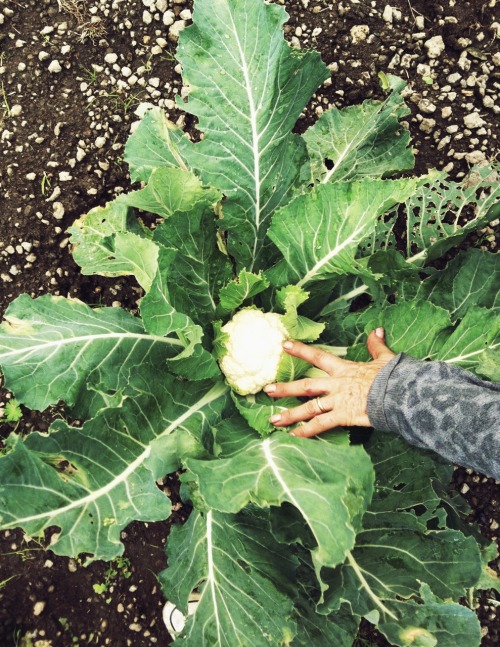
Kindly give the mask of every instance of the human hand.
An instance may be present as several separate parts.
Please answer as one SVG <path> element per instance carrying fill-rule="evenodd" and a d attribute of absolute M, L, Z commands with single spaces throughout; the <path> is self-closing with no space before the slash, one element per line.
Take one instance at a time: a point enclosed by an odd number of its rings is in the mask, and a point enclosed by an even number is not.
<path fill-rule="evenodd" d="M 297 341 L 283 343 L 284 350 L 289 354 L 307 361 L 326 373 L 328 377 L 306 378 L 287 383 L 277 383 L 266 386 L 264 390 L 270 397 L 277 398 L 293 396 L 312 398 L 305 403 L 272 416 L 269 421 L 279 428 L 300 423 L 293 431 L 294 436 L 310 437 L 338 426 L 371 426 L 367 413 L 367 401 L 370 388 L 377 374 L 395 355 L 385 344 L 384 328 L 378 328 L 369 334 L 367 341 L 367 348 L 374 361 L 366 362 L 354 362 L 342 359 L 323 350 Z"/>

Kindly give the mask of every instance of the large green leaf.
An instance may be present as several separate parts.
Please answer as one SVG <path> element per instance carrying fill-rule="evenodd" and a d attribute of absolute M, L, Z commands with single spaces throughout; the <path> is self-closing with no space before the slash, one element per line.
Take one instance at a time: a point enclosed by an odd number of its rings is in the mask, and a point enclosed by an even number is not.
<path fill-rule="evenodd" d="M 116 200 L 103 207 L 97 207 L 74 222 L 68 230 L 71 235 L 72 253 L 75 260 L 80 266 L 82 274 L 87 275 L 98 274 L 111 277 L 133 275 L 147 292 L 155 275 L 158 251 L 157 246 L 151 241 L 149 232 L 139 226 L 127 205 Z"/>
<path fill-rule="evenodd" d="M 220 288 L 232 278 L 232 267 L 229 258 L 219 250 L 216 240 L 215 216 L 209 204 L 200 201 L 189 213 L 177 213 L 155 230 L 154 240 L 164 246 L 178 251 L 172 263 L 164 264 L 159 268 L 157 280 L 162 284 L 161 291 L 168 290 L 168 300 L 177 311 L 186 313 L 198 324 L 206 328 L 215 317 L 218 304 L 218 299 Z"/>
<path fill-rule="evenodd" d="M 461 252 L 461 253 L 447 265 L 443 271 L 436 272 L 423 282 L 419 296 L 448 309 L 453 321 L 460 320 L 471 306 L 480 306 L 496 310 L 500 310 L 500 255 L 473 248 Z"/>
<path fill-rule="evenodd" d="M 405 202 L 406 238 L 406 253 L 413 263 L 420 264 L 439 258 L 451 247 L 460 243 L 467 235 L 499 217 L 500 213 L 500 185 L 497 172 L 488 166 L 476 168 L 460 183 L 447 180 L 443 174 L 432 175 L 428 184 L 421 184 L 418 188 Z"/>
<path fill-rule="evenodd" d="M 298 197 L 274 215 L 268 235 L 280 250 L 285 260 L 277 268 L 267 274 L 274 283 L 293 283 L 301 287 L 342 274 L 368 274 L 368 269 L 354 258 L 360 241 L 372 233 L 379 217 L 392 206 L 406 199 L 415 188 L 415 181 L 410 179 L 398 180 L 378 180 L 367 179 L 357 182 L 342 182 L 320 186 L 309 193 Z"/>
<path fill-rule="evenodd" d="M 465 368 L 473 369 L 479 363 L 486 352 L 500 349 L 500 313 L 482 308 L 470 308 L 458 326 L 434 354 L 434 358 L 461 366 Z"/>
<path fill-rule="evenodd" d="M 223 229 L 229 231 L 228 245 L 240 268 L 255 271 L 267 266 L 270 249 L 265 235 L 273 210 L 289 201 L 294 189 L 300 188 L 309 175 L 302 170 L 308 161 L 306 146 L 300 137 L 291 133 L 294 124 L 316 88 L 329 74 L 316 52 L 304 52 L 290 48 L 284 39 L 282 26 L 287 16 L 282 6 L 254 0 L 218 0 L 214 2 L 200 2 L 195 5 L 193 24 L 181 33 L 177 55 L 183 69 L 183 77 L 190 90 L 184 109 L 198 118 L 198 127 L 205 135 L 202 141 L 191 147 L 187 158 L 190 166 L 196 169 L 205 183 L 219 188 L 225 195 Z"/>
<path fill-rule="evenodd" d="M 419 646 L 424 647 L 455 647 L 460 644 L 469 647 L 479 647 L 482 637 L 480 624 L 474 611 L 462 605 L 448 601 L 444 602 L 433 595 L 428 586 L 422 585 L 420 590 L 421 596 L 421 601 L 417 603 L 410 601 L 399 602 L 393 603 L 393 608 L 404 618 L 404 622 L 384 618 L 379 622 L 378 627 L 386 636 L 391 643 L 403 647 Z"/>
<path fill-rule="evenodd" d="M 209 462 L 188 460 L 185 465 L 197 478 L 200 494 L 210 508 L 224 512 L 236 513 L 250 503 L 266 507 L 271 505 L 278 506 L 285 502 L 291 503 L 300 513 L 312 532 L 317 544 L 312 553 L 316 568 L 326 565 L 332 566 L 344 560 L 346 553 L 353 547 L 356 531 L 360 526 L 362 515 L 371 497 L 372 470 L 370 461 L 361 447 L 337 446 L 321 441 L 311 441 L 290 436 L 281 432 L 262 440 L 256 440 L 245 448 L 243 470 L 241 455 Z"/>
<path fill-rule="evenodd" d="M 157 336 L 147 334 L 140 320 L 117 308 L 92 309 L 79 301 L 46 295 L 34 300 L 23 294 L 8 307 L 4 323 L 0 327 L 0 362 L 8 388 L 15 392 L 17 399 L 31 408 L 41 410 L 62 400 L 69 405 L 75 405 L 90 386 L 98 386 L 105 391 L 118 390 L 129 383 L 132 372 L 142 372 L 153 375 L 165 369 L 167 360 L 172 359 L 184 351 L 186 344 L 175 332 L 169 330 L 169 336 Z"/>
<path fill-rule="evenodd" d="M 22 527 L 29 535 L 35 536 L 51 526 L 58 526 L 61 531 L 56 542 L 50 546 L 57 554 L 72 555 L 89 552 L 95 559 L 111 559 L 123 552 L 120 536 L 121 530 L 132 520 L 162 520 L 170 514 L 170 501 L 156 486 L 155 480 L 163 476 L 172 459 L 170 452 L 162 456 L 162 449 L 170 450 L 171 446 L 161 444 L 161 440 L 178 430 L 183 430 L 198 438 L 219 417 L 227 399 L 227 388 L 221 383 L 187 384 L 181 389 L 175 388 L 175 378 L 165 375 L 161 383 L 148 382 L 137 393 L 130 393 L 119 408 L 106 410 L 80 428 L 72 428 L 62 421 L 54 423 L 50 435 L 33 433 L 24 440 L 16 436 L 9 439 L 10 451 L 0 459 L 0 528 Z"/>
<path fill-rule="evenodd" d="M 349 342 L 359 344 L 349 349 L 348 355 L 349 359 L 368 359 L 368 353 L 365 342 L 367 333 L 379 326 L 384 326 L 387 342 L 394 352 L 405 352 L 417 358 L 423 359 L 431 357 L 435 351 L 441 333 L 452 325 L 448 311 L 430 302 L 414 300 L 380 307 L 375 305 L 357 313 L 352 313 L 345 318 L 342 323 L 345 333 L 349 335 Z"/>
<path fill-rule="evenodd" d="M 171 122 L 167 120 L 163 110 L 157 107 L 150 107 L 144 115 L 139 124 L 126 143 L 124 160 L 128 163 L 132 181 L 148 181 L 152 172 L 157 168 L 168 167 L 187 169 L 187 165 L 183 158 L 192 144 L 181 129 Z"/>
<path fill-rule="evenodd" d="M 262 273 L 256 274 L 243 270 L 239 272 L 238 276 L 229 283 L 221 288 L 219 296 L 220 300 L 219 311 L 221 315 L 228 314 L 243 305 L 249 299 L 264 291 L 270 285 L 266 278 Z"/>
<path fill-rule="evenodd" d="M 291 617 L 293 602 L 291 598 L 290 582 L 293 582 L 297 563 L 293 556 L 284 554 L 281 547 L 272 537 L 265 511 L 247 510 L 235 515 L 223 514 L 212 511 L 205 513 L 193 513 L 185 525 L 172 528 L 167 547 L 170 567 L 160 575 L 165 595 L 186 611 L 189 594 L 194 589 L 199 589 L 200 599 L 194 615 L 190 617 L 175 645 L 190 647 L 242 647 L 248 645 L 267 645 L 288 644 L 294 633 L 294 624 Z"/>
<path fill-rule="evenodd" d="M 432 632 L 440 625 L 453 635 L 452 621 L 440 619 L 450 613 L 450 608 L 443 609 L 438 603 L 435 608 L 426 609 L 422 606 L 421 583 L 425 584 L 441 599 L 456 599 L 477 582 L 481 574 L 481 558 L 476 539 L 457 530 L 440 529 L 445 519 L 444 510 L 439 511 L 440 499 L 433 484 L 443 477 L 448 484 L 450 469 L 429 453 L 410 447 L 400 439 L 387 437 L 381 433 L 375 435 L 367 449 L 373 457 L 376 473 L 375 490 L 371 505 L 364 518 L 364 528 L 357 535 L 355 547 L 345 564 L 332 571 L 324 570 L 323 576 L 328 587 L 325 596 L 324 611 L 336 609 L 343 603 L 350 604 L 354 613 L 365 616 L 375 622 L 392 623 L 401 630 L 409 630 L 415 621 L 414 614 L 420 617 L 421 628 Z M 417 606 L 409 605 L 406 615 L 404 600 L 413 600 Z M 419 479 L 413 478 L 417 470 Z"/>
<path fill-rule="evenodd" d="M 116 200 L 117 204 L 122 204 L 156 214 L 166 218 L 179 211 L 186 212 L 193 208 L 198 201 L 215 203 L 221 198 L 220 193 L 214 189 L 203 187 L 199 179 L 192 173 L 183 169 L 163 167 L 152 171 L 147 184 L 143 189 L 120 195 Z"/>
<path fill-rule="evenodd" d="M 351 106 L 343 110 L 333 109 L 326 112 L 306 132 L 304 136 L 310 153 L 314 177 L 324 183 L 360 179 L 364 177 L 380 178 L 396 172 L 413 168 L 414 162 L 413 150 L 409 147 L 410 139 L 409 132 L 398 121 L 409 112 L 400 94 L 405 86 L 404 80 L 394 77 L 389 77 L 391 92 L 385 101 L 381 102 L 369 100 L 360 105 Z"/>

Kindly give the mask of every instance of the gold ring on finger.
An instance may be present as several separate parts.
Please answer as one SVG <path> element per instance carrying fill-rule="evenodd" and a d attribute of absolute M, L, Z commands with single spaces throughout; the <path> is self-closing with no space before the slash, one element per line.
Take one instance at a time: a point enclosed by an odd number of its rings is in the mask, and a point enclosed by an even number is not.
<path fill-rule="evenodd" d="M 322 404 L 320 399 L 318 398 L 320 397 L 316 397 L 314 400 L 320 412 L 324 414 L 324 413 L 328 412 L 327 411 Z"/>

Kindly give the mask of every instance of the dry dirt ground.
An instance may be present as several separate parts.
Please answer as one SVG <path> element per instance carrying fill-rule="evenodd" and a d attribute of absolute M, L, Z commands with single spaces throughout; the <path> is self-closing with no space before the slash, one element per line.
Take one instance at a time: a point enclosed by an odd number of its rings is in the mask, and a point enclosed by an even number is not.
<path fill-rule="evenodd" d="M 80 215 L 130 187 L 122 153 L 138 105 L 144 101 L 163 106 L 170 119 L 193 131 L 194 124 L 174 106 L 175 95 L 182 93 L 182 79 L 174 55 L 178 31 L 190 22 L 192 1 L 179 0 L 0 0 L 0 313 L 19 293 L 72 295 L 90 304 L 118 304 L 134 309 L 140 293 L 125 280 L 82 277 L 69 252 L 67 228 Z M 411 109 L 408 121 L 417 154 L 417 173 L 433 168 L 446 169 L 455 180 L 465 174 L 472 164 L 494 159 L 498 152 L 500 100 L 500 11 L 496 0 L 341 0 L 281 0 L 291 16 L 285 32 L 292 46 L 318 49 L 332 73 L 298 123 L 299 131 L 330 105 L 340 107 L 380 96 L 378 72 L 400 75 L 408 82 L 407 102 Z M 160 616 L 164 601 L 154 575 L 167 565 L 163 546 L 170 522 L 131 525 L 125 533 L 126 554 L 123 560 L 84 568 L 78 561 L 59 558 L 19 532 L 0 533 L 0 644 L 62 647 L 92 645 L 120 647 L 170 644 Z M 453 485 L 472 503 L 472 516 L 487 537 L 498 538 L 500 486 L 486 477 L 457 468 Z M 486 647 L 500 644 L 499 595 L 483 595 L 478 608 Z M 23 412 L 22 427 L 45 430 L 50 416 Z M 494 251 L 499 240 L 498 224 L 483 231 L 476 242 Z M 6 437 L 14 425 L 0 418 L 0 435 Z M 175 496 L 174 478 L 167 477 L 164 488 Z M 9 394 L 0 390 L 0 412 L 8 402 Z M 387 644 L 368 631 L 369 644 Z"/>

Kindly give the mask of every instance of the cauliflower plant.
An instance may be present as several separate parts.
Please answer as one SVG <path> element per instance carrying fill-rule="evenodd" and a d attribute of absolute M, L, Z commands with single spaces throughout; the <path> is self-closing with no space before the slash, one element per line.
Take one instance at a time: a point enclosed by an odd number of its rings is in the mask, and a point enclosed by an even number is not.
<path fill-rule="evenodd" d="M 241 310 L 226 324 L 221 329 L 221 340 L 224 352 L 219 362 L 222 371 L 226 377 L 229 384 L 240 395 L 256 394 L 266 385 L 277 380 L 280 364 L 284 353 L 282 347 L 283 342 L 291 337 L 283 322 L 283 315 L 264 312 L 258 309 L 249 307 Z"/>

